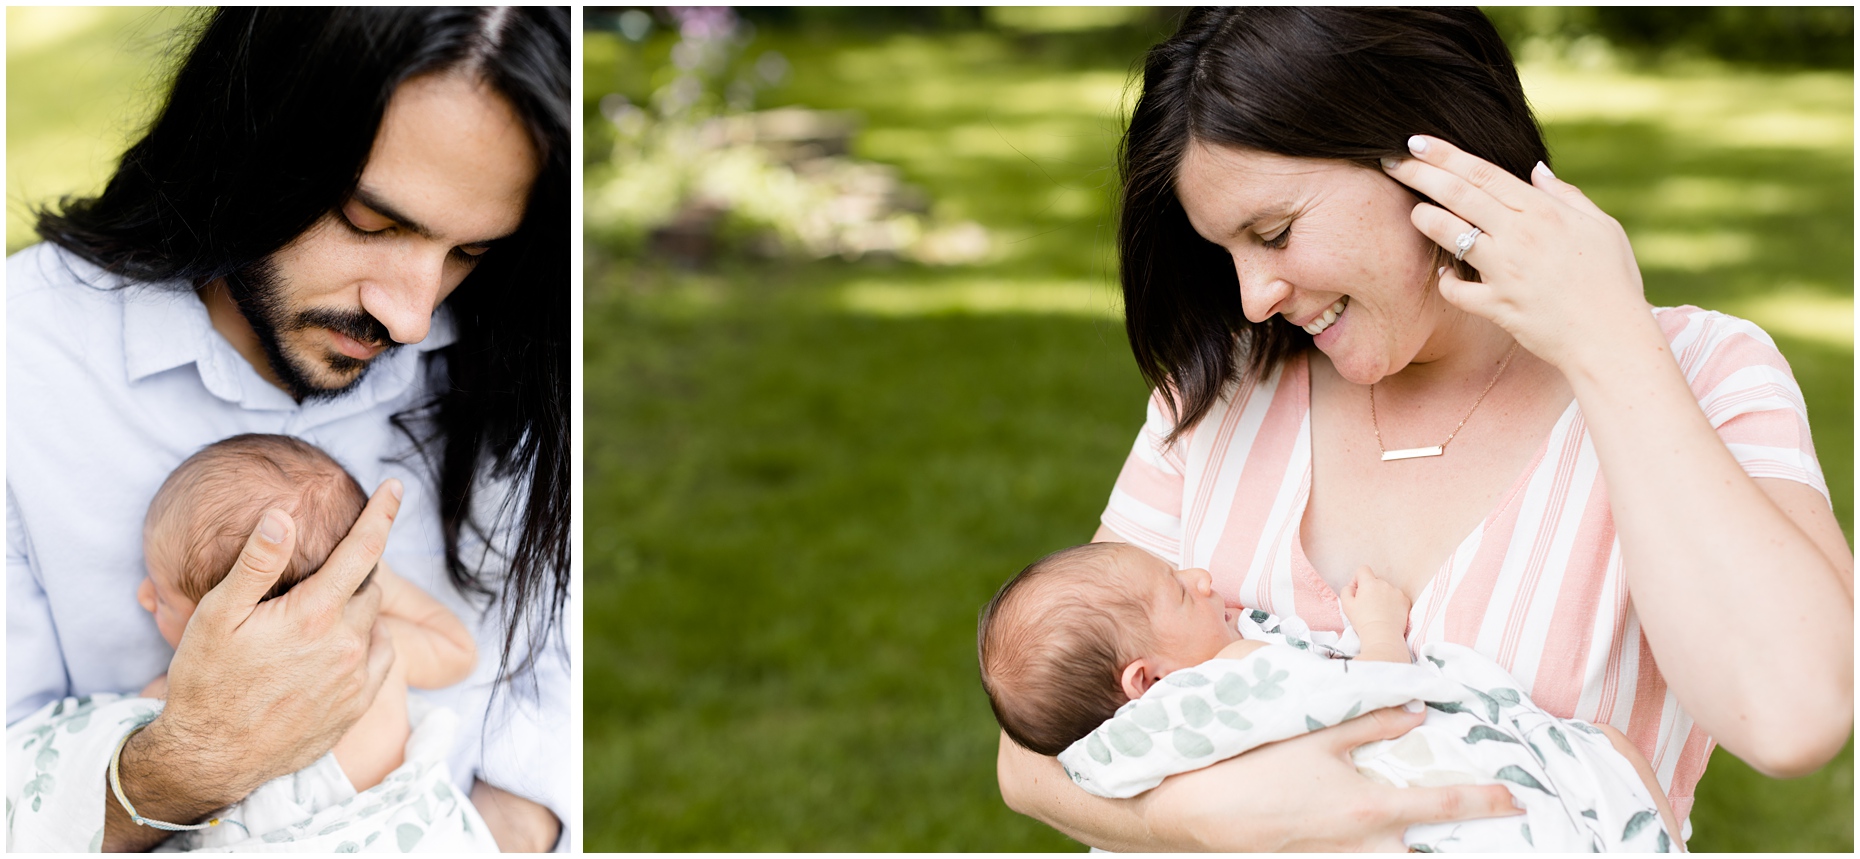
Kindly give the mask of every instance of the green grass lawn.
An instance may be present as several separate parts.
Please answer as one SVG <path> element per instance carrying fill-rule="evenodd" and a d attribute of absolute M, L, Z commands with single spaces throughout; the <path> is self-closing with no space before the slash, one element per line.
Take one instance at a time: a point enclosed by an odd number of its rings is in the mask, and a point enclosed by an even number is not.
<path fill-rule="evenodd" d="M 974 614 L 999 583 L 1034 556 L 1087 538 L 1142 418 L 1144 395 L 1117 318 L 1109 208 L 1120 100 L 1128 71 L 1157 33 L 1141 24 L 1119 28 L 908 32 L 763 26 L 746 55 L 780 50 L 794 71 L 762 104 L 857 110 L 865 119 L 854 153 L 895 165 L 932 196 L 938 216 L 975 219 L 992 231 L 996 253 L 984 264 L 946 269 L 900 264 L 724 262 L 696 272 L 590 252 L 586 292 L 587 848 L 597 850 L 1080 850 L 1080 845 L 1003 807 L 994 783 L 995 729 L 975 676 Z M 1753 318 L 1774 334 L 1806 390 L 1818 448 L 1842 523 L 1852 535 L 1852 76 L 1697 68 L 1663 73 L 1530 67 L 1526 87 L 1544 119 L 1559 171 L 1628 225 L 1656 304 L 1694 303 Z M 1694 850 L 1852 850 L 1852 749 L 1819 774 L 1787 783 L 1763 779 L 1720 751 L 1700 788 Z M 666 45 L 639 50 L 602 33 L 587 36 L 589 102 L 620 86 L 636 101 Z M 591 152 L 608 139 L 590 109 Z"/>

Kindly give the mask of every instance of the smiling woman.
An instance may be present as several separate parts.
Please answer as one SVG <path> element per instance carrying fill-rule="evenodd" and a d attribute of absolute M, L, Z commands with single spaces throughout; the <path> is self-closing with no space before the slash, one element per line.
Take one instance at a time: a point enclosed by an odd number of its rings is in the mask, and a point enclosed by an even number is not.
<path fill-rule="evenodd" d="M 1749 322 L 1691 307 L 1650 308 L 1625 231 L 1578 190 L 1555 176 L 1505 43 L 1474 10 L 1196 9 L 1150 55 L 1124 143 L 1120 249 L 1128 334 L 1139 366 L 1154 388 L 1148 418 L 1104 511 L 1097 539 L 1130 543 L 1179 568 L 1206 568 L 1227 604 L 1297 617 L 1315 630 L 1346 631 L 1338 600 L 1362 565 L 1407 597 L 1409 646 L 1456 642 L 1495 660 L 1531 699 L 1556 716 L 1615 726 L 1648 762 L 1682 820 L 1715 742 L 1772 776 L 1804 775 L 1839 753 L 1852 727 L 1852 555 L 1832 511 L 1798 388 L 1770 338 Z M 1407 732 L 1419 719 L 1389 710 L 1168 779 L 1140 804 L 1082 796 L 1053 762 L 1002 737 L 999 780 L 1008 803 L 1093 845 L 1118 849 L 1399 849 L 1418 823 L 1510 814 L 1507 790 L 1495 787 L 1384 788 L 1340 766 L 1343 750 Z M 1790 618 L 1794 631 L 1829 650 L 1805 655 L 1792 643 L 1729 638 L 1703 620 L 1737 611 Z M 1244 788 L 1269 781 L 1278 789 L 1266 798 Z"/>

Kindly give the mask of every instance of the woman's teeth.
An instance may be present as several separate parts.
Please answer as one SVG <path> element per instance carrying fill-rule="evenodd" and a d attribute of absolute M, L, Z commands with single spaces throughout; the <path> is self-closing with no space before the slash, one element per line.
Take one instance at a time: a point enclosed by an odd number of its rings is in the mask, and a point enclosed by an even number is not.
<path fill-rule="evenodd" d="M 1314 336 L 1318 335 L 1328 328 L 1344 310 L 1348 303 L 1348 296 L 1341 298 L 1325 311 L 1322 316 L 1303 327 L 1306 332 Z"/>

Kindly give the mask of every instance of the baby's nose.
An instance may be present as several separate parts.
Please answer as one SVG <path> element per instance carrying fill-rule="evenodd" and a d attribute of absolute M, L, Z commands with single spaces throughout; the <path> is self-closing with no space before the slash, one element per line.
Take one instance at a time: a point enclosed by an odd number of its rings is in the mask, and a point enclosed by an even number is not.
<path fill-rule="evenodd" d="M 1213 593 L 1212 586 L 1211 575 L 1207 570 L 1197 569 L 1192 571 L 1194 575 L 1194 585 L 1197 593 L 1203 596 L 1208 596 Z"/>

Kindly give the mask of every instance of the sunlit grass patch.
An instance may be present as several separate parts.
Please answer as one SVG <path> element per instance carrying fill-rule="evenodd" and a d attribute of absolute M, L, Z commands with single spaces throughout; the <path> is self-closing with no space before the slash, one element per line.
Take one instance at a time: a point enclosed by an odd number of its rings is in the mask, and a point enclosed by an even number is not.
<path fill-rule="evenodd" d="M 1699 272 L 1749 261 L 1755 255 L 1756 239 L 1747 232 L 1722 230 L 1692 231 L 1646 230 L 1630 235 L 1635 255 L 1642 269 L 1672 269 L 1689 272 Z"/>
<path fill-rule="evenodd" d="M 1148 11 L 1143 7 L 1111 6 L 1009 6 L 1005 7 L 992 7 L 987 10 L 987 17 L 990 22 L 1009 29 L 1039 32 L 1066 32 L 1123 26 L 1139 22 Z"/>
<path fill-rule="evenodd" d="M 1114 285 L 1084 281 L 1045 281 L 1030 279 L 959 278 L 937 283 L 903 283 L 865 278 L 845 285 L 839 292 L 839 306 L 851 312 L 893 317 L 951 314 L 1050 314 L 1122 320 L 1121 297 Z"/>
<path fill-rule="evenodd" d="M 1659 75 L 1623 70 L 1579 70 L 1547 64 L 1526 65 L 1520 69 L 1528 97 L 1540 120 L 1546 123 L 1594 121 L 1652 121 L 1700 146 L 1722 148 L 1827 149 L 1853 146 L 1853 76 L 1825 72 L 1778 74 L 1709 68 L 1676 75 Z"/>
<path fill-rule="evenodd" d="M 1748 319 L 1773 334 L 1805 339 L 1851 351 L 1854 344 L 1855 303 L 1852 291 L 1843 295 L 1832 286 L 1785 283 L 1772 293 L 1752 296 L 1729 304 L 1724 311 Z"/>
<path fill-rule="evenodd" d="M 12 252 L 34 241 L 29 210 L 64 196 L 100 192 L 121 153 L 152 114 L 160 98 L 165 59 L 173 48 L 176 29 L 192 12 L 178 9 L 60 7 L 55 8 L 7 7 L 7 188 L 7 252 Z"/>

